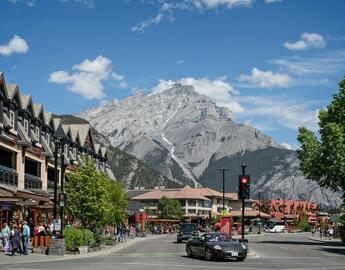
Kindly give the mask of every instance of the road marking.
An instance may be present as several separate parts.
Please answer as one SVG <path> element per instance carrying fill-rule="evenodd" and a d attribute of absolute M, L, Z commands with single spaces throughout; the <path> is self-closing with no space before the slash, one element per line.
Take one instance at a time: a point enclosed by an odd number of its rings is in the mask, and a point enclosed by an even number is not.
<path fill-rule="evenodd" d="M 228 268 L 235 269 L 241 269 L 241 270 L 245 269 L 252 270 L 265 269 L 263 268 L 259 268 L 241 267 L 234 267 L 224 266 L 206 265 L 196 265 L 186 264 L 182 265 L 174 264 L 173 265 L 169 264 L 143 263 L 123 263 L 121 264 L 128 265 L 138 265 L 143 266 L 141 265 L 150 266 L 166 267 L 179 268 L 198 268 L 217 269 L 230 269 Z"/>
<path fill-rule="evenodd" d="M 185 255 L 185 253 L 172 253 L 166 252 L 168 253 L 120 253 L 108 254 L 107 256 L 125 257 L 141 257 L 150 256 L 148 257 L 157 256 L 168 256 L 181 255 Z"/>
<path fill-rule="evenodd" d="M 176 268 L 174 267 L 181 268 L 193 268 L 222 269 L 238 269 L 242 270 L 246 269 L 248 270 L 252 270 L 267 269 L 265 268 L 261 268 L 241 267 L 222 266 L 208 265 L 188 265 L 190 264 L 181 265 L 173 264 L 175 265 L 166 264 L 146 263 L 123 263 L 121 264 L 128 265 L 135 265 L 144 266 L 142 265 L 148 266 L 167 267 L 171 267 Z M 345 267 L 343 266 L 336 266 L 334 267 L 322 267 L 316 268 L 318 267 L 306 268 L 289 268 L 279 269 L 282 270 L 317 270 L 338 269 L 345 269 Z"/>

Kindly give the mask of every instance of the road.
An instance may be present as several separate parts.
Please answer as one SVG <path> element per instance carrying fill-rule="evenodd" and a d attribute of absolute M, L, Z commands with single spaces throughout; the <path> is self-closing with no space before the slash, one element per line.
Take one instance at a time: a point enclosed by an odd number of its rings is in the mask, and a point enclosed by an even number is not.
<path fill-rule="evenodd" d="M 82 269 L 87 270 L 91 269 L 132 270 L 136 269 L 145 270 L 157 270 L 184 269 L 188 270 L 213 269 L 239 269 L 243 270 L 270 269 L 297 269 L 301 270 L 318 269 L 345 269 L 345 246 L 341 246 L 337 244 L 321 243 L 309 240 L 305 234 L 267 234 L 265 235 L 250 237 L 250 249 L 251 253 L 255 252 L 256 256 L 248 257 L 245 262 L 225 261 L 216 261 L 208 262 L 202 259 L 194 259 L 186 257 L 185 252 L 185 244 L 176 244 L 174 236 L 164 236 L 152 239 L 147 239 L 131 244 L 124 248 L 113 253 L 102 256 L 89 258 L 47 262 L 19 264 L 5 265 L 0 266 L 0 270 L 22 270 L 26 269 L 37 270 L 45 269 L 54 270 L 73 270 Z"/>

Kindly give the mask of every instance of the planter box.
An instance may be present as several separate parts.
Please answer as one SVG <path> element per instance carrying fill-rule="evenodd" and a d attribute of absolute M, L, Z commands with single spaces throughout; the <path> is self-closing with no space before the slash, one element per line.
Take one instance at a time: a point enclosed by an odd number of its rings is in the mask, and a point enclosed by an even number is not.
<path fill-rule="evenodd" d="M 78 246 L 79 255 L 80 254 L 87 254 L 88 252 L 88 246 Z"/>

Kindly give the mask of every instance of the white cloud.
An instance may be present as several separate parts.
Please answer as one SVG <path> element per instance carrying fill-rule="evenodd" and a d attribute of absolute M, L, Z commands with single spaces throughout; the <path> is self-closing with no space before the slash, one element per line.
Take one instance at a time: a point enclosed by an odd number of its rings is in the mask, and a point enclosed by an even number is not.
<path fill-rule="evenodd" d="M 124 76 L 118 74 L 112 70 L 111 64 L 111 60 L 102 56 L 98 56 L 93 60 L 86 59 L 79 64 L 74 65 L 71 72 L 63 71 L 56 71 L 51 73 L 48 80 L 49 82 L 59 84 L 66 84 L 69 91 L 79 94 L 86 99 L 102 99 L 105 97 L 104 88 L 104 82 L 111 80 L 122 81 L 124 78 Z"/>
<path fill-rule="evenodd" d="M 216 102 L 219 106 L 223 106 L 227 107 L 234 113 L 242 112 L 243 110 L 242 106 L 238 102 L 234 100 L 233 96 L 237 94 L 237 91 L 229 84 L 225 81 L 227 77 L 216 78 L 218 79 L 212 80 L 205 78 L 198 79 L 191 77 L 187 77 L 176 80 L 159 80 L 159 84 L 152 88 L 152 92 L 159 92 L 165 90 L 177 83 L 185 85 L 193 85 L 196 92 L 203 95 L 207 96 Z"/>
<path fill-rule="evenodd" d="M 269 4 L 273 3 L 277 3 L 283 1 L 281 0 L 265 0 L 265 3 Z"/>
<path fill-rule="evenodd" d="M 185 60 L 181 59 L 175 62 L 178 64 L 183 64 L 185 62 L 183 61 Z"/>
<path fill-rule="evenodd" d="M 270 60 L 269 62 L 280 66 L 281 69 L 298 75 L 314 74 L 316 75 L 341 73 L 345 68 L 345 50 L 338 50 L 336 51 L 330 51 L 324 52 L 317 54 L 312 54 L 300 56 L 287 57 Z"/>
<path fill-rule="evenodd" d="M 25 53 L 28 51 L 29 47 L 26 41 L 22 38 L 17 35 L 14 35 L 10 41 L 9 40 L 8 44 L 2 45 L 0 45 L 0 54 L 7 56 L 9 56 L 14 53 Z"/>
<path fill-rule="evenodd" d="M 164 19 L 168 19 L 173 20 L 173 14 L 175 10 L 196 10 L 200 12 L 207 10 L 217 9 L 223 7 L 230 9 L 237 7 L 251 7 L 254 1 L 255 0 L 181 0 L 174 2 L 167 0 L 155 0 L 151 1 L 143 1 L 150 3 L 155 3 L 159 5 L 159 9 L 158 14 L 154 17 L 143 21 L 132 27 L 132 31 L 144 32 L 146 28 L 150 27 L 151 25 L 158 24 Z"/>
<path fill-rule="evenodd" d="M 239 116 L 245 119 L 260 119 L 266 123 L 266 127 L 270 125 L 275 126 L 278 124 L 287 128 L 296 130 L 299 126 L 305 126 L 315 131 L 317 130 L 318 114 L 318 110 L 312 108 L 315 104 L 311 102 L 304 102 L 293 100 L 290 98 L 283 96 L 238 96 L 234 99 L 241 104 L 244 108 L 243 112 Z"/>
<path fill-rule="evenodd" d="M 239 80 L 239 81 L 243 81 L 248 82 L 252 85 L 259 87 L 265 88 L 282 87 L 290 87 L 293 81 L 291 77 L 289 75 L 276 72 L 277 73 L 275 73 L 271 71 L 264 71 L 257 69 L 259 68 L 254 67 L 250 75 L 243 75 L 245 74 L 240 75 Z"/>
<path fill-rule="evenodd" d="M 80 4 L 88 8 L 93 8 L 95 7 L 95 3 L 94 0 L 60 0 L 60 2 L 64 3 L 72 1 L 76 3 Z"/>
<path fill-rule="evenodd" d="M 326 43 L 323 37 L 323 36 L 320 35 L 316 33 L 308 33 L 306 32 L 301 34 L 301 39 L 295 42 L 286 42 L 282 45 L 286 48 L 290 50 L 307 50 L 313 48 L 324 48 L 326 45 Z"/>
<path fill-rule="evenodd" d="M 36 6 L 36 0 L 9 0 L 10 3 L 15 4 L 22 2 L 24 2 L 27 6 L 32 7 Z"/>

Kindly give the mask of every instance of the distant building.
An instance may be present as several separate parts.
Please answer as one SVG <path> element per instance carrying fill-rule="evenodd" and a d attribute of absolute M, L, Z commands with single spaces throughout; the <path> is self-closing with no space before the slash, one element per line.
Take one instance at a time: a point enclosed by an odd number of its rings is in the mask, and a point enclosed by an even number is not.
<path fill-rule="evenodd" d="M 269 203 L 269 213 L 273 219 L 275 219 L 278 221 L 286 221 L 286 223 L 291 224 L 295 220 L 301 220 L 306 215 L 308 219 L 308 223 L 312 225 L 318 223 L 318 215 L 319 209 L 317 204 L 312 202 L 296 200 L 286 199 L 288 200 L 271 200 Z M 258 207 L 258 201 L 255 201 L 254 209 Z"/>
<path fill-rule="evenodd" d="M 142 190 L 133 191 L 129 191 L 131 194 L 136 192 L 142 194 L 133 197 L 129 200 L 140 202 L 143 209 L 149 216 L 149 218 L 155 218 L 159 217 L 157 206 L 159 200 L 164 196 L 171 199 L 175 199 L 179 201 L 184 212 L 184 217 L 190 220 L 203 219 L 208 219 L 209 215 L 216 215 L 222 213 L 223 201 L 223 194 L 210 188 L 192 188 L 188 185 L 183 188 L 169 189 L 161 188 L 150 190 L 146 192 Z M 225 201 L 224 205 L 226 213 L 230 213 L 232 202 L 237 200 L 237 193 L 225 193 Z M 130 202 L 129 205 L 135 205 Z"/>

